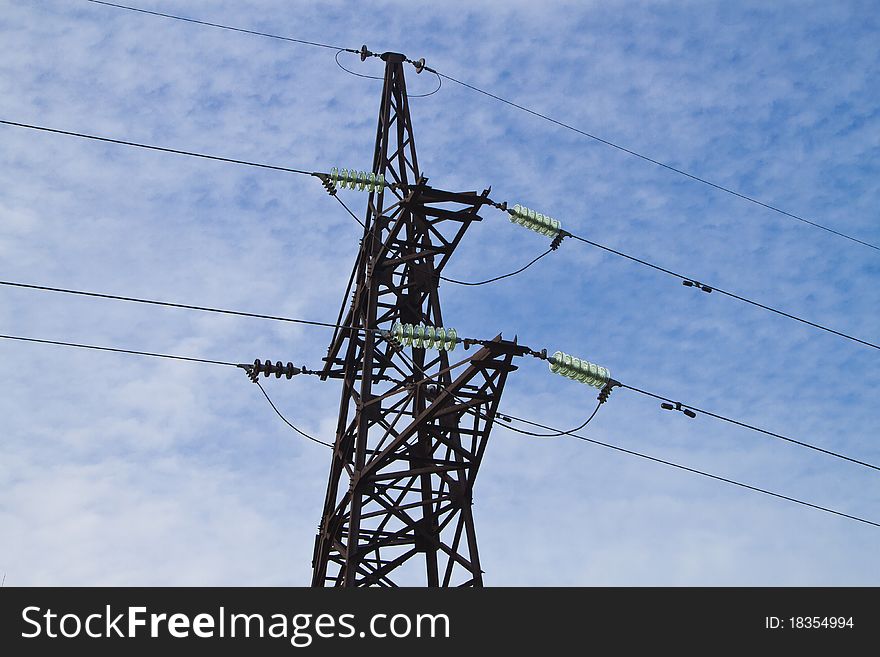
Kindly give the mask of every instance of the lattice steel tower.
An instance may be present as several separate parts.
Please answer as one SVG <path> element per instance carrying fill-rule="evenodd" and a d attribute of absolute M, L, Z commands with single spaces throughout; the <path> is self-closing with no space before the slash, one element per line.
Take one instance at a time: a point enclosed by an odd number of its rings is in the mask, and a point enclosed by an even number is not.
<path fill-rule="evenodd" d="M 403 69 L 406 58 L 399 53 L 384 53 L 385 71 L 372 173 L 383 175 L 388 184 L 369 193 L 363 238 L 339 316 L 342 327 L 335 332 L 321 377 L 342 379 L 343 389 L 325 504 L 313 558 L 313 586 L 384 586 L 423 584 L 430 586 L 482 586 L 482 576 L 472 512 L 472 490 L 508 373 L 516 369 L 511 362 L 527 350 L 498 336 L 450 367 L 450 352 L 404 348 L 372 329 L 390 329 L 394 322 L 443 326 L 438 289 L 439 275 L 487 198 L 488 192 L 449 192 L 429 187 L 418 166 Z"/>

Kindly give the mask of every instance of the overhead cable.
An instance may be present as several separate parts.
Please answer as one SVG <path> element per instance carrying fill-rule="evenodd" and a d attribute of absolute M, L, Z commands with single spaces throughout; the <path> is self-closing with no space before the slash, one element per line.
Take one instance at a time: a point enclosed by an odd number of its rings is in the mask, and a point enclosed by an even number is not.
<path fill-rule="evenodd" d="M 171 19 L 226 30 L 306 45 L 355 53 L 359 50 L 343 48 L 335 45 L 289 37 L 211 22 L 175 15 L 99 0 L 86 0 L 87 2 L 149 15 Z"/>
<path fill-rule="evenodd" d="M 290 173 L 313 176 L 317 173 L 305 170 L 238 159 L 164 147 L 76 132 L 0 119 L 0 124 L 50 133 L 115 144 L 186 156 L 273 170 Z"/>
<path fill-rule="evenodd" d="M 823 506 L 724 477 L 656 457 L 576 434 L 563 432 L 576 439 L 643 459 L 726 483 L 766 495 L 781 499 L 824 512 L 876 527 L 880 527 L 880 523 Z M 561 431 L 553 427 L 507 414 L 504 414 L 513 420 L 551 431 Z M 518 433 L 524 432 L 502 421 L 500 425 L 505 428 Z M 500 410 L 499 415 L 504 413 Z"/>
<path fill-rule="evenodd" d="M 725 193 L 789 218 L 855 243 L 880 251 L 880 246 L 845 233 L 724 185 L 712 181 L 641 153 L 567 123 L 439 71 L 428 69 L 441 80 L 445 79 L 495 100 L 609 147 Z M 317 47 L 358 54 L 361 50 L 263 32 L 180 16 L 99 0 L 86 0 L 89 2 L 125 10 L 227 30 Z"/>

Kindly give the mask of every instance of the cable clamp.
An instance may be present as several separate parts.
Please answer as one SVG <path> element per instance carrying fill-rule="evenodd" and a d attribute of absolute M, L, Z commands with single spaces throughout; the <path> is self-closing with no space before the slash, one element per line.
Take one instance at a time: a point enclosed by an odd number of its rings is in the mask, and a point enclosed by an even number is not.
<path fill-rule="evenodd" d="M 692 410 L 683 406 L 681 402 L 669 403 L 663 402 L 665 403 L 661 403 L 661 408 L 665 410 L 673 410 L 678 411 L 683 413 L 687 416 L 692 419 L 696 417 L 696 413 Z"/>
<path fill-rule="evenodd" d="M 616 380 L 610 379 L 601 390 L 597 398 L 600 405 L 605 403 L 608 399 L 614 387 L 618 387 L 622 385 Z"/>
<path fill-rule="evenodd" d="M 403 350 L 403 343 L 396 337 L 392 331 L 380 329 L 376 329 L 374 333 L 386 341 L 393 352 L 399 353 Z"/>
<path fill-rule="evenodd" d="M 527 348 L 525 353 L 529 355 L 542 360 L 548 360 L 547 350 L 546 348 L 539 350 L 541 351 L 537 351 Z"/>
<path fill-rule="evenodd" d="M 322 176 L 321 181 L 323 186 L 330 196 L 335 196 L 338 190 L 333 182 L 329 176 Z"/>
<path fill-rule="evenodd" d="M 561 244 L 564 238 L 572 236 L 571 234 L 563 230 L 559 230 L 559 231 L 551 243 L 550 249 L 555 251 Z"/>

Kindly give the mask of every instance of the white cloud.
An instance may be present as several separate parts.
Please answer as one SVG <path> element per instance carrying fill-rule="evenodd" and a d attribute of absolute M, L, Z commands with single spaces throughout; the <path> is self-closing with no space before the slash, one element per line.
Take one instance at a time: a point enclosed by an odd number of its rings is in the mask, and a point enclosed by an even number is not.
<path fill-rule="evenodd" d="M 877 243 L 878 25 L 862 4 L 462 3 L 458 10 L 406 3 L 150 2 L 153 9 L 352 47 L 401 50 L 448 73 L 599 135 Z M 0 567 L 11 584 L 306 584 L 328 467 L 326 453 L 287 430 L 240 371 L 11 343 L 0 344 L 3 455 L 0 459 Z M 313 179 L 0 127 L 0 278 L 333 321 L 357 246 L 359 228 Z M 0 15 L 0 118 L 306 169 L 370 166 L 379 86 L 336 69 L 331 52 L 80 3 L 7 3 Z M 477 483 L 476 510 L 484 569 L 491 584 L 878 584 L 875 529 L 574 441 L 532 442 L 496 432 Z M 411 103 L 421 165 L 435 186 L 493 190 L 493 197 L 534 207 L 591 239 L 867 339 L 880 337 L 875 253 L 669 173 L 447 82 L 440 93 Z M 479 336 L 516 333 L 529 345 L 563 349 L 603 363 L 628 382 L 877 463 L 878 377 L 872 351 L 724 298 L 683 289 L 680 283 L 569 241 L 521 277 L 483 288 L 442 287 L 447 324 Z M 866 471 L 700 417 L 694 421 L 617 390 L 587 435 L 874 519 L 880 488 Z M 319 367 L 330 333 L 319 329 L 3 289 L 0 332 L 230 360 L 277 359 Z M 500 212 L 488 211 L 463 242 L 449 273 L 468 280 L 513 270 L 545 248 L 542 238 L 515 229 Z M 544 372 L 544 364 L 528 361 L 510 379 L 502 406 L 556 426 L 576 426 L 595 401 L 588 390 Z M 327 440 L 335 429 L 339 387 L 304 378 L 268 383 L 271 394 L 295 423 Z M 380 62 L 349 59 L 357 71 L 381 72 Z M 434 81 L 407 72 L 411 88 L 430 88 Z M 361 215 L 364 198 L 344 196 Z"/>

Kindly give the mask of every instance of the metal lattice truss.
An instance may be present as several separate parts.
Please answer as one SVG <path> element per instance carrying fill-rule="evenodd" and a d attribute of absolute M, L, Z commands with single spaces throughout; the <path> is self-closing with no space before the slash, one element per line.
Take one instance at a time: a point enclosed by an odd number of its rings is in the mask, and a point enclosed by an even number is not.
<path fill-rule="evenodd" d="M 433 586 L 482 585 L 482 579 L 471 507 L 473 486 L 508 373 L 514 370 L 512 359 L 526 350 L 498 337 L 451 366 L 449 352 L 400 347 L 374 329 L 388 329 L 396 322 L 443 326 L 438 292 L 439 274 L 487 198 L 488 192 L 446 192 L 429 187 L 419 173 L 406 94 L 401 55 L 385 53 L 386 69 L 373 172 L 383 174 L 392 185 L 369 195 L 364 235 L 338 323 L 346 328 L 336 329 L 321 376 L 341 379 L 343 389 L 327 494 L 313 562 L 313 586 L 350 586 L 416 584 Z"/>

